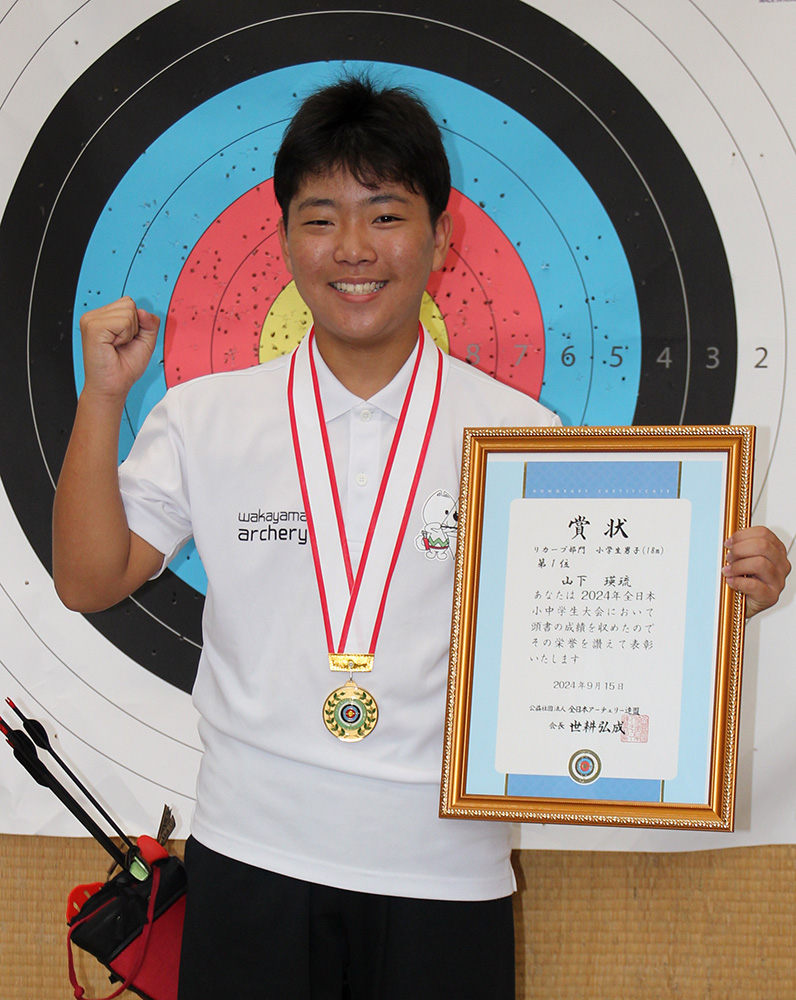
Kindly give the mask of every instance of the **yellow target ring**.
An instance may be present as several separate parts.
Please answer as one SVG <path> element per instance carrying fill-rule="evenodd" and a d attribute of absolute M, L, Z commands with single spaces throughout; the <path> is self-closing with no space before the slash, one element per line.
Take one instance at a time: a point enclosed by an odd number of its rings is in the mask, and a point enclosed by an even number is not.
<path fill-rule="evenodd" d="M 289 353 L 296 347 L 312 325 L 312 315 L 296 288 L 295 281 L 290 281 L 272 303 L 262 327 L 259 344 L 259 362 L 263 363 Z M 420 319 L 436 343 L 445 353 L 449 353 L 449 337 L 443 316 L 430 294 L 425 291 L 421 305 Z"/>

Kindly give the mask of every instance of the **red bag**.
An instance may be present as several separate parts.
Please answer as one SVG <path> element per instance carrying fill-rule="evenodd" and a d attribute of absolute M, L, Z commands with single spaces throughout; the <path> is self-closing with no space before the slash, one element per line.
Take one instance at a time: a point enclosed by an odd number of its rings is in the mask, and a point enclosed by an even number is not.
<path fill-rule="evenodd" d="M 110 970 L 112 982 L 122 981 L 120 987 L 105 1000 L 109 1000 L 127 989 L 148 1000 L 177 1000 L 180 948 L 185 907 L 186 874 L 182 862 L 172 855 L 152 863 L 151 875 L 142 882 L 125 870 L 93 892 L 97 885 L 77 887 L 70 896 L 70 910 L 74 905 L 75 897 L 93 891 L 77 914 L 69 919 L 68 943 L 70 980 L 78 1000 L 86 995 L 77 981 L 72 950 L 73 944 L 89 952 Z"/>
<path fill-rule="evenodd" d="M 72 950 L 73 943 L 92 954 L 111 971 L 111 981 L 123 984 L 105 1000 L 111 1000 L 128 988 L 147 1000 L 177 1000 L 179 965 L 185 906 L 186 876 L 184 865 L 162 846 L 174 828 L 170 810 L 165 808 L 158 840 L 142 835 L 134 845 L 88 789 L 56 753 L 42 724 L 26 717 L 8 697 L 6 702 L 22 721 L 25 730 L 13 729 L 0 717 L 0 731 L 14 751 L 14 756 L 40 785 L 48 787 L 123 869 L 108 882 L 76 887 L 70 895 L 67 912 L 69 973 L 75 996 L 79 1000 L 85 996 L 85 989 L 77 983 Z M 126 854 L 118 847 L 38 757 L 37 746 L 50 754 L 96 809 L 111 825 L 128 847 Z"/>

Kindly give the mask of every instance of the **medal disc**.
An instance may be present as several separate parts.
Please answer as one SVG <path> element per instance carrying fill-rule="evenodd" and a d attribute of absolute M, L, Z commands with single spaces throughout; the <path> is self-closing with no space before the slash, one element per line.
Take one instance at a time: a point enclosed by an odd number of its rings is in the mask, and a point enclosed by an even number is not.
<path fill-rule="evenodd" d="M 328 730 L 339 739 L 345 741 L 359 741 L 368 735 L 375 727 L 378 717 L 378 708 L 375 700 L 368 691 L 349 680 L 344 686 L 333 691 L 326 700 L 323 711 L 324 722 Z"/>

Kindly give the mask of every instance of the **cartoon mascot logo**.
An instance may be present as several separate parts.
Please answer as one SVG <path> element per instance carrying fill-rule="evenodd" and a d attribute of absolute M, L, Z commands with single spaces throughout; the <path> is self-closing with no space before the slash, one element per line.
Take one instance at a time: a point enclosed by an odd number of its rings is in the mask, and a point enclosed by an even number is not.
<path fill-rule="evenodd" d="M 416 548 L 425 553 L 427 558 L 444 559 L 455 556 L 456 537 L 458 517 L 457 500 L 447 491 L 439 490 L 427 499 L 422 509 L 423 527 L 415 540 Z"/>

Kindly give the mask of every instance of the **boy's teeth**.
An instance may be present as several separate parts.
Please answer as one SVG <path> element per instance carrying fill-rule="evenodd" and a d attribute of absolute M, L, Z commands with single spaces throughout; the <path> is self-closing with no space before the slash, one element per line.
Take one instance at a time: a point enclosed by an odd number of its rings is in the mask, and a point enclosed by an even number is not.
<path fill-rule="evenodd" d="M 359 283 L 333 282 L 332 285 L 335 289 L 348 294 L 370 294 L 382 288 L 387 283 L 384 281 L 370 281 L 372 282 Z"/>

